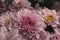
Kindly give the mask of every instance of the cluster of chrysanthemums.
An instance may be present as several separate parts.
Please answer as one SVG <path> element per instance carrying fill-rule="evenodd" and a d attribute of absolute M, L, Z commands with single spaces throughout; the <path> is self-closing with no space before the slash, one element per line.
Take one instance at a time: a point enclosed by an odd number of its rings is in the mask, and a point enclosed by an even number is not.
<path fill-rule="evenodd" d="M 42 9 L 42 8 L 35 9 L 30 6 L 31 4 L 26 0 L 15 0 L 11 3 L 13 4 L 8 7 L 11 9 L 3 13 L 2 14 L 0 17 L 0 40 L 60 40 L 60 12 L 56 12 L 55 10 L 51 10 L 47 8 Z"/>

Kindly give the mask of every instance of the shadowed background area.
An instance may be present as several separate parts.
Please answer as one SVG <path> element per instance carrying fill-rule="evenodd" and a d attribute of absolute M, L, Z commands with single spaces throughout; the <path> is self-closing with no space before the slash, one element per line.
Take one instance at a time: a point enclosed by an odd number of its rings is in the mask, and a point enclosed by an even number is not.
<path fill-rule="evenodd" d="M 56 9 L 54 10 L 59 11 L 60 9 L 60 0 L 28 0 L 31 4 L 32 7 L 35 8 L 35 5 L 38 4 L 39 4 L 39 6 L 43 8 L 46 7 L 50 9 Z M 9 6 L 12 4 L 13 0 L 0 0 L 0 10 L 3 10 L 1 11 L 0 12 L 1 14 L 2 12 L 2 11 L 6 12 L 4 11 L 9 10 Z M 1 9 L 3 9 L 4 7 L 4 10 Z M 3 5 L 3 8 L 2 7 Z"/>
<path fill-rule="evenodd" d="M 34 7 L 36 7 L 34 6 L 38 3 L 40 7 L 44 8 L 45 7 L 49 8 L 50 9 L 54 9 L 58 11 L 59 9 L 60 11 L 60 0 L 29 0 L 27 1 L 31 2 L 31 6 Z"/>

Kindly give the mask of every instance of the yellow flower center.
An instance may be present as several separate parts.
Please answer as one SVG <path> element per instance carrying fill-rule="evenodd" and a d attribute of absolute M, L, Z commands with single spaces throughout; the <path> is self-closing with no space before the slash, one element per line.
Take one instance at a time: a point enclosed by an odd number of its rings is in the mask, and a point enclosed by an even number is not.
<path fill-rule="evenodd" d="M 45 19 L 47 20 L 45 21 L 52 22 L 54 21 L 54 19 L 53 15 L 47 15 Z"/>

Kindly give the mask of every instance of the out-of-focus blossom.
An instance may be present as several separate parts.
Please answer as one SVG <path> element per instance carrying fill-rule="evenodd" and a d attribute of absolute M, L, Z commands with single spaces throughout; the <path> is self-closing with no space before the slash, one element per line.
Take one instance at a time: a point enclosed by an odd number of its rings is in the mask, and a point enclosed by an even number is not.
<path fill-rule="evenodd" d="M 18 31 L 15 27 L 14 29 L 8 32 L 7 37 L 8 40 L 21 40 L 21 38 L 19 36 Z"/>
<path fill-rule="evenodd" d="M 25 7 L 29 8 L 31 4 L 27 1 L 29 0 L 15 0 L 13 1 L 14 5 L 16 5 L 18 7 Z"/>
<path fill-rule="evenodd" d="M 7 16 L 8 11 L 6 14 L 7 15 L 2 15 L 1 18 L 1 22 L 2 20 L 3 24 L 6 24 L 8 26 L 10 24 L 11 20 L 9 16 L 8 14 Z"/>
<path fill-rule="evenodd" d="M 60 34 L 53 34 L 50 38 L 49 40 L 60 40 Z"/>
<path fill-rule="evenodd" d="M 13 14 L 13 12 L 6 12 L 5 14 L 0 17 L 0 20 L 1 26 L 5 26 L 6 28 L 11 29 L 12 25 L 12 19 L 13 19 L 15 18 L 11 18 Z"/>
<path fill-rule="evenodd" d="M 0 40 L 7 40 L 7 33 L 8 35 L 6 27 L 5 28 L 4 26 L 0 28 Z"/>
<path fill-rule="evenodd" d="M 18 33 L 18 30 L 14 28 L 15 29 L 11 30 L 8 32 L 7 28 L 4 26 L 0 28 L 0 40 L 21 40 L 21 39 Z"/>
<path fill-rule="evenodd" d="M 18 29 L 16 28 L 12 28 L 14 27 L 12 23 L 12 19 L 15 19 L 13 17 L 14 15 L 13 14 L 15 13 L 13 12 L 6 12 L 5 14 L 0 17 L 0 24 L 1 22 L 0 26 L 1 24 L 0 31 L 0 40 L 21 40 L 21 39 L 18 33 Z M 12 16 L 12 15 L 13 15 L 13 16 Z"/>
<path fill-rule="evenodd" d="M 49 36 L 49 34 L 43 30 L 40 30 L 40 34 L 39 32 L 40 36 L 40 39 L 38 40 L 47 40 Z"/>

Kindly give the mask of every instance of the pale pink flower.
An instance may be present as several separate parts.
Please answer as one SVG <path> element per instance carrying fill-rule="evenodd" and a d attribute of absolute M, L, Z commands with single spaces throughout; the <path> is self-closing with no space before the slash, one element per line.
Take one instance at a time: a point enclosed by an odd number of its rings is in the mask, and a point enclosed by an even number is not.
<path fill-rule="evenodd" d="M 11 20 L 10 19 L 9 15 L 7 15 L 7 12 L 6 14 L 1 16 L 0 20 L 3 25 L 8 26 L 9 25 Z"/>
<path fill-rule="evenodd" d="M 58 15 L 57 17 L 57 12 L 55 10 L 51 10 L 47 8 L 43 8 L 45 9 L 42 9 L 42 14 L 44 21 L 48 23 L 49 24 L 50 24 L 55 27 L 57 26 L 58 23 L 59 25 Z"/>
<path fill-rule="evenodd" d="M 1 24 L 0 31 L 0 40 L 21 40 L 20 36 L 19 38 L 18 30 L 16 27 L 15 29 L 13 23 L 12 25 L 13 21 L 12 22 L 13 18 L 15 21 L 16 18 L 14 14 L 16 13 L 13 12 L 6 12 L 5 14 L 0 17 L 0 24 L 1 22 L 0 26 Z M 12 15 L 13 15 L 13 16 L 12 17 Z"/>
<path fill-rule="evenodd" d="M 12 26 L 12 24 L 13 20 L 12 22 L 13 19 L 16 20 L 16 18 L 14 14 L 16 13 L 13 12 L 5 12 L 7 13 L 3 14 L 2 15 L 0 18 L 0 23 L 1 27 L 4 26 L 10 30 L 12 29 L 10 28 L 15 26 Z"/>

